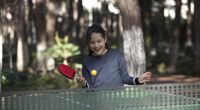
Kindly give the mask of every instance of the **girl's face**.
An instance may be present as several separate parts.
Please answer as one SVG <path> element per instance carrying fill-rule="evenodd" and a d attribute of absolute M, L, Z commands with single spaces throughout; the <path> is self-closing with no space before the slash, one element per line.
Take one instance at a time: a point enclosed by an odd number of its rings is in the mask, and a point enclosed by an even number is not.
<path fill-rule="evenodd" d="M 106 49 L 105 45 L 106 47 L 105 43 L 106 45 L 106 39 L 102 37 L 101 33 L 92 33 L 91 38 L 89 42 L 89 48 L 93 53 L 94 56 L 98 56 L 103 55 L 105 54 L 107 49 Z"/>

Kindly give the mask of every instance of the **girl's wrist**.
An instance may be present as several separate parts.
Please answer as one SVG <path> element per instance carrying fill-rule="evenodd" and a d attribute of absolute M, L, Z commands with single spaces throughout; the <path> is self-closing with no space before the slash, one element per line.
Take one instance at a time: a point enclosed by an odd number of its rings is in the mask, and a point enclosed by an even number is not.
<path fill-rule="evenodd" d="M 138 85 L 145 84 L 141 81 L 140 77 L 137 77 L 135 80 L 136 84 Z"/>

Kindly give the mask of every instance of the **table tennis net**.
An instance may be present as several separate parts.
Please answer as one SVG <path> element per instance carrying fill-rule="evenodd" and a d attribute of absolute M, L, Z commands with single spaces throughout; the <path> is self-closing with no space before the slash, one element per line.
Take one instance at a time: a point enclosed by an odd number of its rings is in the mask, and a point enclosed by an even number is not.
<path fill-rule="evenodd" d="M 154 85 L 132 86 L 116 88 L 108 88 L 88 89 L 84 89 L 62 90 L 49 90 L 41 91 L 11 92 L 1 93 L 1 104 L 2 110 L 200 110 L 200 103 L 199 94 L 200 90 L 199 83 L 194 84 L 158 84 Z"/>

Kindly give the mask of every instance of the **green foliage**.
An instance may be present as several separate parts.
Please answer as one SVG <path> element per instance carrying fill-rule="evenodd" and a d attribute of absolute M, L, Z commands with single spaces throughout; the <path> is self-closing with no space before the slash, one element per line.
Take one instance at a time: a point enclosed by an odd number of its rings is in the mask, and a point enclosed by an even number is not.
<path fill-rule="evenodd" d="M 23 80 L 27 80 L 27 74 L 24 74 L 20 72 L 8 71 L 2 71 L 1 74 L 2 75 L 1 82 L 3 86 L 5 85 L 10 86 L 21 85 L 23 82 Z"/>
<path fill-rule="evenodd" d="M 26 72 L 22 72 L 7 70 L 9 71 L 3 71 L 1 72 L 2 76 L 1 79 L 2 87 L 2 91 L 10 91 L 15 90 L 13 91 L 30 90 L 36 90 L 49 89 L 70 88 L 74 88 L 78 87 L 78 85 L 75 80 L 70 80 L 58 73 L 57 69 L 53 70 L 53 71 L 41 74 L 36 71 Z M 59 38 L 57 34 L 56 33 L 55 39 L 55 43 L 50 48 L 46 49 L 43 53 L 44 56 L 49 57 L 53 57 L 57 62 L 55 63 L 62 63 L 68 59 L 66 58 L 80 54 L 79 47 L 73 44 L 68 42 L 68 37 L 66 37 L 63 39 Z M 77 72 L 77 73 L 81 74 L 81 69 L 80 69 L 82 65 L 80 64 L 75 64 L 69 63 L 67 64 L 74 68 Z"/>
<path fill-rule="evenodd" d="M 151 70 L 151 72 L 152 70 L 155 75 L 155 73 L 158 74 L 165 74 L 166 72 L 167 67 L 169 64 L 170 59 L 169 54 L 170 53 L 166 53 L 164 48 L 161 48 L 153 50 L 157 53 L 154 55 L 149 54 L 147 57 L 147 69 Z"/>
<path fill-rule="evenodd" d="M 166 64 L 163 62 L 157 65 L 157 71 L 161 74 L 165 74 L 166 72 Z"/>
<path fill-rule="evenodd" d="M 194 69 L 195 65 L 194 61 L 195 63 L 194 59 L 195 61 L 194 57 L 192 57 L 188 55 L 187 56 L 181 57 L 178 58 L 177 64 L 176 69 L 177 67 L 177 73 L 179 73 L 187 75 L 194 75 L 195 71 Z"/>
<path fill-rule="evenodd" d="M 78 85 L 75 80 L 70 80 L 64 77 L 55 71 L 55 72 L 48 73 L 44 75 L 43 75 L 36 73 L 21 72 L 13 71 L 5 71 L 1 72 L 2 76 L 1 80 L 2 86 L 2 91 L 14 91 L 35 90 L 52 89 L 70 88 L 74 88 L 78 87 Z"/>
<path fill-rule="evenodd" d="M 49 48 L 44 51 L 44 55 L 47 56 L 49 56 L 55 58 L 55 59 L 60 61 L 61 60 L 67 59 L 69 57 L 80 54 L 80 52 L 79 47 L 73 44 L 68 42 L 68 37 L 64 37 L 64 39 L 59 38 L 58 34 L 56 34 L 55 39 L 55 44 L 53 45 Z"/>

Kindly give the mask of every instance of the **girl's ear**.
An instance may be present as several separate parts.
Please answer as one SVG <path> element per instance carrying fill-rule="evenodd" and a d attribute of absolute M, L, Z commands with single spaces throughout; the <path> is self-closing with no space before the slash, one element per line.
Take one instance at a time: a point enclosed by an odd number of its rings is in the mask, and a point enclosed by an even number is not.
<path fill-rule="evenodd" d="M 107 36 L 105 36 L 105 42 L 107 42 Z"/>

